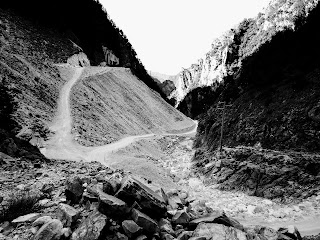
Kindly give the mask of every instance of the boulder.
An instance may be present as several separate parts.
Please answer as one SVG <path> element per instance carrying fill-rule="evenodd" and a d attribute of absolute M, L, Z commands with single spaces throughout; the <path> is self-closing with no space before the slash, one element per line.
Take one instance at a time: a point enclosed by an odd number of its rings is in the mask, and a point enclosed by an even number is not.
<path fill-rule="evenodd" d="M 179 196 L 178 195 L 178 194 L 174 195 L 173 195 L 169 197 L 168 198 L 168 205 L 170 206 L 171 210 L 176 209 L 183 208 L 183 205 L 181 200 Z"/>
<path fill-rule="evenodd" d="M 71 240 L 94 240 L 103 239 L 103 233 L 105 232 L 107 225 L 106 223 L 107 217 L 97 211 L 95 211 L 91 213 L 90 214 L 87 218 L 83 220 L 79 227 L 72 233 Z"/>
<path fill-rule="evenodd" d="M 103 192 L 107 193 L 108 194 L 113 195 L 120 189 L 121 185 L 121 183 L 119 179 L 115 178 L 112 178 L 108 180 L 103 183 Z"/>
<path fill-rule="evenodd" d="M 12 219 L 12 224 L 24 223 L 28 222 L 32 222 L 39 217 L 40 214 L 38 213 L 31 213 L 26 215 L 20 216 L 17 218 L 13 220 Z"/>
<path fill-rule="evenodd" d="M 132 212 L 132 218 L 139 226 L 143 228 L 146 232 L 151 233 L 159 232 L 159 228 L 157 223 L 155 221 L 145 214 L 136 209 L 133 209 Z"/>
<path fill-rule="evenodd" d="M 172 222 L 176 224 L 182 224 L 182 225 L 186 224 L 190 221 L 190 217 L 186 211 L 184 210 L 180 210 L 175 213 L 175 214 L 172 218 Z"/>
<path fill-rule="evenodd" d="M 174 237 L 170 234 L 166 232 L 161 232 L 161 234 L 160 235 L 162 240 L 173 240 L 176 238 Z"/>
<path fill-rule="evenodd" d="M 206 237 L 207 239 L 222 240 L 228 239 L 229 240 L 247 240 L 246 235 L 246 233 L 239 230 L 235 228 L 226 226 L 221 224 L 211 223 L 200 223 L 197 227 L 193 233 L 192 237 Z"/>
<path fill-rule="evenodd" d="M 158 219 L 164 215 L 166 211 L 166 205 L 163 199 L 157 194 L 152 190 L 137 180 L 131 177 L 127 177 L 123 179 L 121 188 L 119 190 L 115 195 L 117 197 L 121 199 L 131 205 L 136 201 L 138 202 L 142 212 L 154 218 Z"/>
<path fill-rule="evenodd" d="M 148 239 L 147 236 L 143 235 L 138 236 L 135 240 L 147 240 Z"/>
<path fill-rule="evenodd" d="M 60 239 L 62 233 L 63 225 L 60 220 L 54 219 L 52 221 L 48 222 L 41 227 L 37 232 L 32 239 L 33 240 L 56 240 Z"/>
<path fill-rule="evenodd" d="M 203 217 L 190 221 L 189 226 L 194 228 L 200 223 L 215 223 L 224 225 L 229 227 L 233 227 L 242 231 L 244 230 L 244 228 L 237 220 L 227 217 L 223 211 L 215 211 Z"/>
<path fill-rule="evenodd" d="M 80 215 L 80 212 L 71 206 L 68 205 L 63 203 L 60 203 L 58 209 L 58 216 L 61 221 L 62 222 L 64 226 L 69 227 L 73 225 L 76 222 Z"/>
<path fill-rule="evenodd" d="M 193 231 L 184 231 L 178 235 L 177 240 L 188 240 L 191 236 L 192 238 L 193 232 Z"/>
<path fill-rule="evenodd" d="M 82 197 L 82 195 L 84 191 L 83 184 L 82 180 L 78 177 L 76 177 L 78 176 L 67 179 L 66 184 L 65 194 L 67 200 L 71 201 L 71 204 L 75 204 L 79 203 Z"/>
<path fill-rule="evenodd" d="M 109 216 L 117 218 L 125 218 L 125 216 L 129 213 L 129 209 L 126 203 L 120 199 L 116 197 L 112 196 L 102 192 L 99 192 L 99 202 L 98 209 L 99 211 L 107 216 Z"/>
<path fill-rule="evenodd" d="M 32 224 L 32 226 L 36 227 L 40 227 L 49 222 L 53 220 L 52 219 L 50 216 L 44 216 L 37 218 Z"/>
<path fill-rule="evenodd" d="M 161 218 L 159 222 L 159 227 L 161 232 L 166 232 L 172 235 L 175 235 L 175 233 L 173 229 L 170 221 L 166 219 L 162 218 Z"/>
<path fill-rule="evenodd" d="M 133 238 L 139 236 L 142 230 L 143 229 L 132 220 L 126 220 L 122 222 L 122 227 L 125 233 L 129 238 Z"/>

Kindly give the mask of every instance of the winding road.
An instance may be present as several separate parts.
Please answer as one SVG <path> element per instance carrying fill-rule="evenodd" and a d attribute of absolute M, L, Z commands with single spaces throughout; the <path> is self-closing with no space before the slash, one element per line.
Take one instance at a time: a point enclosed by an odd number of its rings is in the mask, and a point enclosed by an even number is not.
<path fill-rule="evenodd" d="M 49 140 L 45 142 L 44 147 L 39 150 L 48 158 L 53 159 L 60 159 L 92 161 L 99 161 L 104 164 L 108 165 L 108 155 L 113 152 L 125 147 L 141 139 L 152 138 L 160 135 L 153 134 L 138 135 L 126 137 L 116 142 L 102 146 L 96 147 L 86 147 L 78 144 L 73 138 L 71 133 L 72 127 L 72 122 L 70 102 L 70 93 L 72 88 L 77 81 L 83 77 L 84 69 L 83 67 L 74 67 L 67 64 L 59 64 L 58 66 L 61 72 L 66 72 L 62 76 L 66 82 L 61 91 L 59 96 L 57 113 L 53 122 L 50 127 L 50 130 L 55 133 Z M 88 67 L 93 69 L 84 77 L 105 73 L 109 71 L 123 71 L 123 68 L 103 67 Z M 196 132 L 197 126 L 197 122 L 195 122 L 193 129 L 189 130 L 189 129 L 184 132 L 179 132 L 179 134 L 173 134 L 169 133 L 161 134 L 160 136 L 182 135 L 193 134 Z"/>

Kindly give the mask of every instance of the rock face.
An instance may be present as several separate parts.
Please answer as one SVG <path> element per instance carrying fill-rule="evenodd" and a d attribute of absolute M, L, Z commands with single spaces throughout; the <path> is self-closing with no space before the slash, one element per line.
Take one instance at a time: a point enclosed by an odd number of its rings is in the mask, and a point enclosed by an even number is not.
<path fill-rule="evenodd" d="M 77 66 L 82 67 L 90 66 L 90 62 L 86 54 L 82 52 L 80 52 L 80 53 L 72 55 L 72 56 L 67 59 L 67 63 L 73 66 Z"/>
<path fill-rule="evenodd" d="M 111 50 L 106 47 L 102 46 L 103 51 L 106 64 L 110 66 L 115 66 L 119 65 L 120 62 L 118 57 L 115 56 L 112 50 Z"/>
<path fill-rule="evenodd" d="M 219 101 L 223 101 L 230 105 L 225 112 L 223 135 L 223 145 L 232 147 L 240 145 L 251 146 L 259 143 L 264 148 L 280 150 L 287 150 L 317 152 L 320 148 L 320 142 L 318 114 L 320 93 L 319 94 L 320 84 L 318 80 L 319 72 L 319 57 L 320 49 L 317 43 L 320 39 L 319 35 L 315 30 L 320 18 L 320 8 L 317 1 L 272 1 L 264 13 L 260 14 L 255 18 L 243 21 L 237 28 L 231 30 L 224 42 L 225 48 L 218 48 L 218 54 L 226 55 L 221 64 L 225 66 L 223 77 L 205 87 L 194 88 L 177 107 L 186 114 L 195 118 L 199 117 L 198 131 L 195 143 L 196 148 L 212 153 L 219 145 L 221 128 L 222 110 L 216 107 Z M 200 62 L 190 70 L 182 72 L 184 79 L 183 83 L 190 86 L 203 84 L 201 77 L 197 77 L 202 71 L 197 68 L 204 65 Z"/>
<path fill-rule="evenodd" d="M 284 201 L 290 201 L 294 199 L 301 199 L 309 197 L 320 190 L 319 185 L 317 183 L 320 179 L 319 171 L 320 169 L 320 158 L 311 154 L 295 153 L 286 153 L 268 150 L 261 150 L 252 148 L 238 147 L 240 148 L 231 149 L 225 152 L 217 158 L 206 152 L 197 151 L 195 155 L 196 162 L 195 165 L 196 171 L 200 172 L 210 177 L 211 181 L 219 184 L 220 188 L 224 190 L 229 190 L 234 189 L 244 191 L 248 194 L 273 199 L 278 199 Z M 213 159 L 208 163 L 208 158 Z"/>

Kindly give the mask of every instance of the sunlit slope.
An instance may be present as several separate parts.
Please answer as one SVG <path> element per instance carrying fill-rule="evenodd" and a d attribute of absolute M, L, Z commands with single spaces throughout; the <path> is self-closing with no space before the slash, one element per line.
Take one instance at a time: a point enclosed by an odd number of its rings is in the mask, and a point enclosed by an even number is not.
<path fill-rule="evenodd" d="M 113 142 L 129 135 L 137 135 L 149 133 L 162 133 L 185 129 L 194 126 L 193 121 L 185 116 L 167 103 L 156 93 L 148 88 L 146 85 L 133 75 L 129 69 L 121 68 L 115 68 L 109 72 L 87 77 L 85 77 L 74 86 L 72 90 L 71 97 L 73 124 L 72 132 L 78 142 L 87 146 L 101 145 Z M 94 74 L 99 68 L 92 68 L 85 69 L 84 76 Z"/>

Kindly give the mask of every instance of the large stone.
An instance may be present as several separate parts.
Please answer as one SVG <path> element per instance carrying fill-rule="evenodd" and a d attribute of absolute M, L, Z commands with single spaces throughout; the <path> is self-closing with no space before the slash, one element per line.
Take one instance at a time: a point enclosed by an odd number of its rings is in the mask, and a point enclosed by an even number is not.
<path fill-rule="evenodd" d="M 52 219 L 50 216 L 44 216 L 37 218 L 32 224 L 32 226 L 36 227 L 40 227 L 49 222 L 53 220 Z"/>
<path fill-rule="evenodd" d="M 17 218 L 13 220 L 12 221 L 13 224 L 24 223 L 28 222 L 32 222 L 39 217 L 40 214 L 38 213 L 31 213 L 26 215 L 20 216 Z"/>
<path fill-rule="evenodd" d="M 238 229 L 242 231 L 244 230 L 244 228 L 237 220 L 230 218 L 225 215 L 223 211 L 215 211 L 203 217 L 196 219 L 193 220 L 189 222 L 190 227 L 194 227 L 194 228 L 200 223 L 213 223 L 222 224 L 229 227 L 233 227 Z"/>
<path fill-rule="evenodd" d="M 79 203 L 82 197 L 82 195 L 84 191 L 83 184 L 82 180 L 78 177 L 75 177 L 67 179 L 66 183 L 66 187 L 65 191 L 66 199 L 71 201 L 71 204 L 75 204 Z"/>
<path fill-rule="evenodd" d="M 228 227 L 224 225 L 213 223 L 200 223 L 197 227 L 193 233 L 192 237 L 206 237 L 207 239 L 222 240 L 228 239 L 229 240 L 247 240 L 245 232 L 243 232 L 239 230 L 232 227 Z"/>
<path fill-rule="evenodd" d="M 136 209 L 133 209 L 132 212 L 132 218 L 139 226 L 143 228 L 146 232 L 151 233 L 159 232 L 159 228 L 157 223 L 155 221 L 145 214 Z"/>
<path fill-rule="evenodd" d="M 71 240 L 94 240 L 103 239 L 103 235 L 106 229 L 106 223 L 107 217 L 97 211 L 93 211 L 85 220 L 84 219 L 78 228 L 74 231 L 71 237 Z"/>
<path fill-rule="evenodd" d="M 170 196 L 168 199 L 168 204 L 172 210 L 180 208 L 184 207 L 183 206 L 182 202 L 179 196 L 177 195 L 179 194 L 177 194 Z"/>
<path fill-rule="evenodd" d="M 62 233 L 63 225 L 60 220 L 55 219 L 43 225 L 38 231 L 32 239 L 33 240 L 56 240 L 60 239 Z"/>
<path fill-rule="evenodd" d="M 186 211 L 184 210 L 180 210 L 175 213 L 175 214 L 172 218 L 172 222 L 176 224 L 180 224 L 182 225 L 186 224 L 190 221 L 190 217 Z"/>
<path fill-rule="evenodd" d="M 58 209 L 58 216 L 61 221 L 62 222 L 64 226 L 69 227 L 73 225 L 76 222 L 80 215 L 80 212 L 71 206 L 68 205 L 63 203 L 60 203 Z"/>
<path fill-rule="evenodd" d="M 172 235 L 176 234 L 175 233 L 172 227 L 171 222 L 166 219 L 162 218 L 161 218 L 159 222 L 159 227 L 161 232 L 166 232 Z"/>
<path fill-rule="evenodd" d="M 135 201 L 138 202 L 142 212 L 156 219 L 160 218 L 165 214 L 166 210 L 166 205 L 163 199 L 157 194 L 152 190 L 137 180 L 131 177 L 127 177 L 123 179 L 122 186 L 119 190 L 115 195 L 115 196 L 132 205 Z"/>
<path fill-rule="evenodd" d="M 125 233 L 129 238 L 133 238 L 139 236 L 142 230 L 143 229 L 132 220 L 126 220 L 122 222 L 122 227 Z"/>
<path fill-rule="evenodd" d="M 184 231 L 178 235 L 177 240 L 187 240 L 193 235 L 193 231 Z"/>
<path fill-rule="evenodd" d="M 116 197 L 112 196 L 102 192 L 99 192 L 99 202 L 98 209 L 99 211 L 107 216 L 113 217 L 118 219 L 125 218 L 128 213 L 129 213 L 129 209 L 126 203 L 120 199 Z"/>

